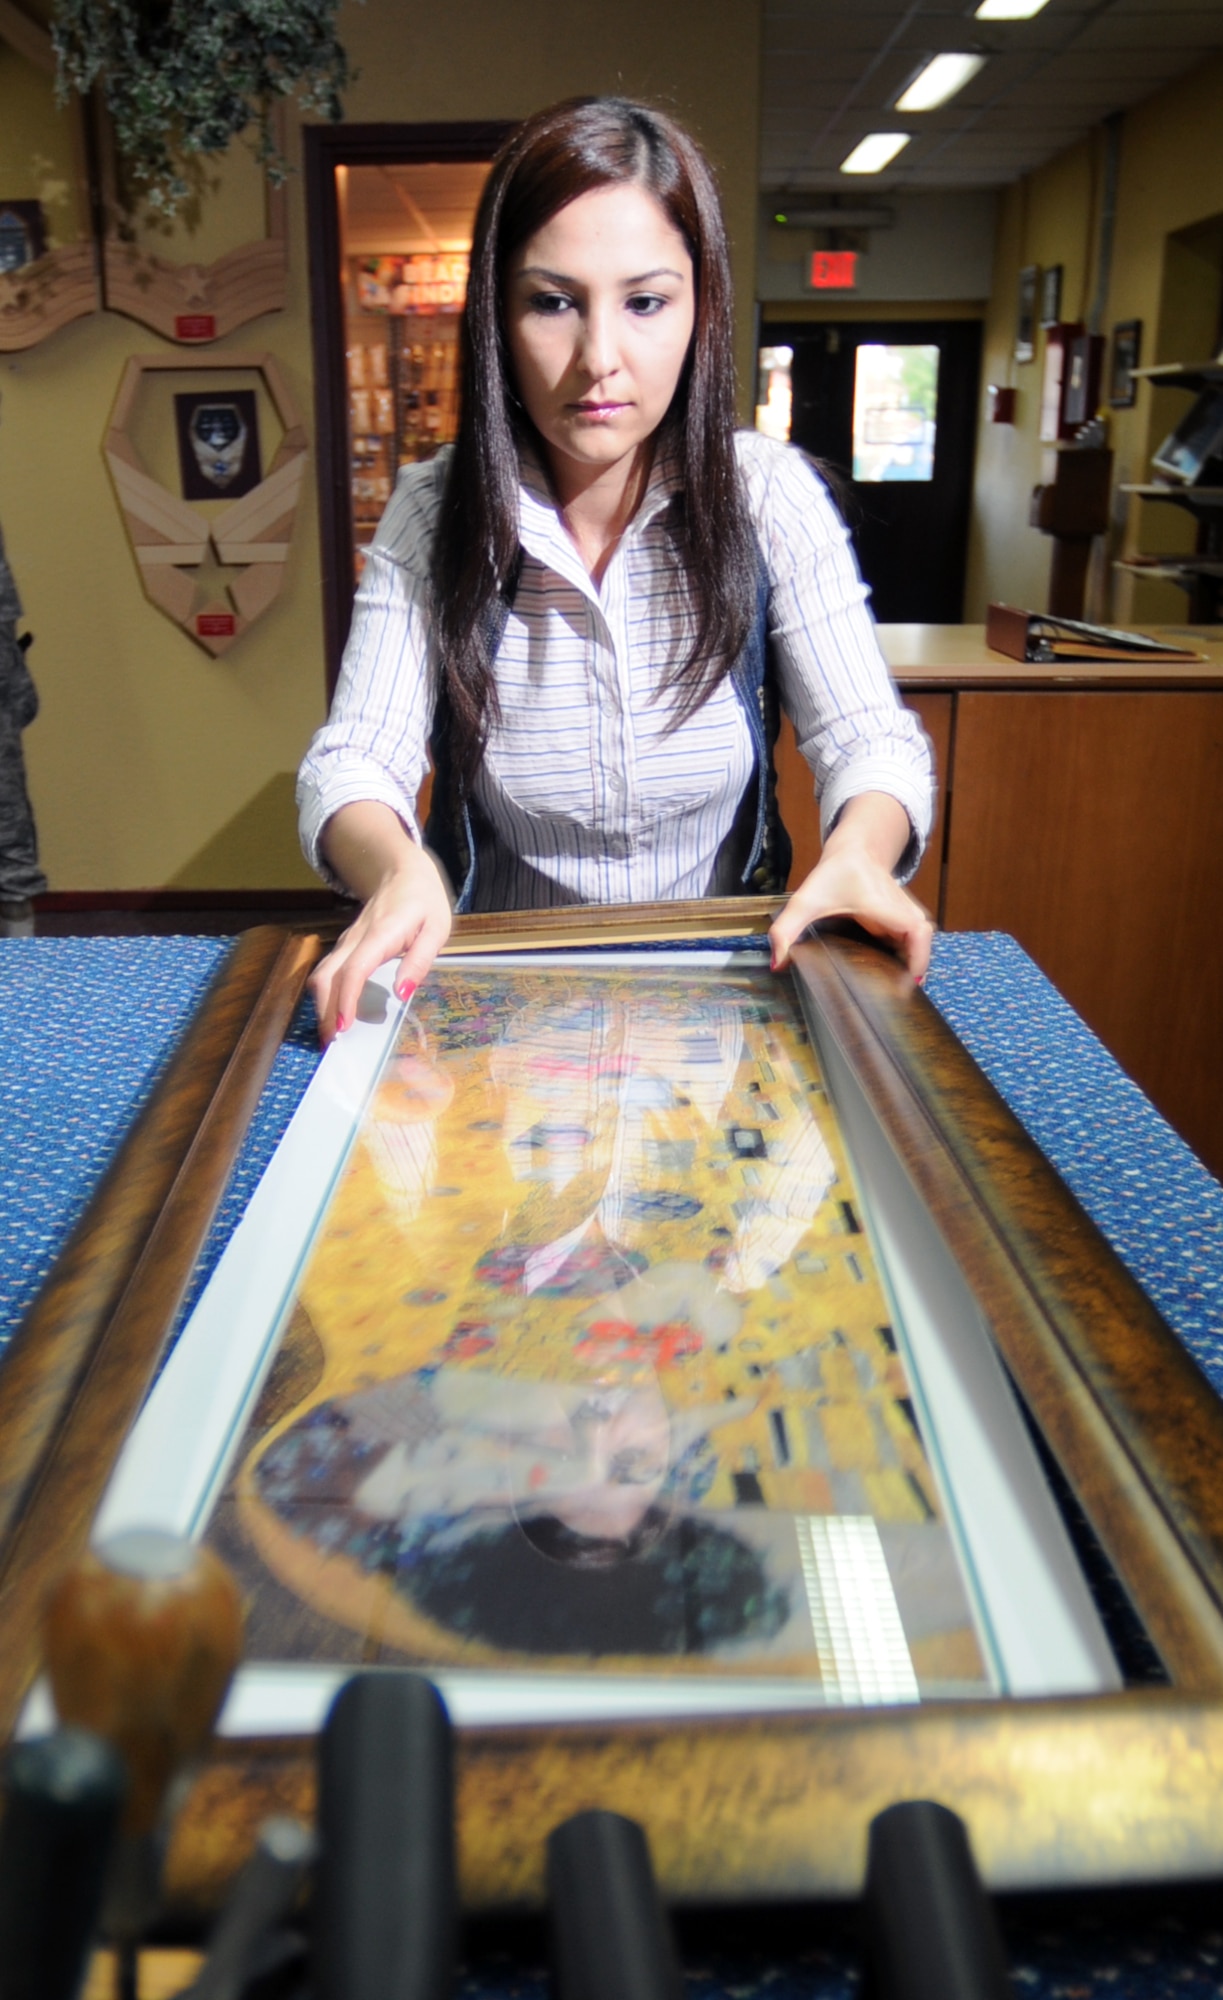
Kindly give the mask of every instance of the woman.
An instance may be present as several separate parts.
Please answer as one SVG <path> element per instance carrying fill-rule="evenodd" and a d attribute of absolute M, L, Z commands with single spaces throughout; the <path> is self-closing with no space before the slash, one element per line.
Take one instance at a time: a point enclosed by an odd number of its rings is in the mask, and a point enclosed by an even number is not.
<path fill-rule="evenodd" d="M 798 452 L 734 428 L 731 299 L 725 236 L 713 174 L 693 141 L 663 114 L 621 99 L 563 102 L 529 119 L 495 161 L 477 216 L 465 329 L 465 398 L 455 449 L 402 474 L 368 560 L 334 709 L 304 762 L 299 789 L 306 854 L 364 906 L 312 982 L 325 1040 L 352 1022 L 363 983 L 376 966 L 397 956 L 396 994 L 409 998 L 449 934 L 451 896 L 413 816 L 431 731 L 436 772 L 429 835 L 466 907 L 491 909 L 730 893 L 752 877 L 764 831 L 768 752 L 761 716 L 767 651 L 820 792 L 825 843 L 819 864 L 788 901 L 770 932 L 775 966 L 814 919 L 845 913 L 894 943 L 918 978 L 929 960 L 930 921 L 895 878 L 913 872 L 929 822 L 930 778 L 924 737 L 889 685 L 841 526 L 819 478 Z"/>

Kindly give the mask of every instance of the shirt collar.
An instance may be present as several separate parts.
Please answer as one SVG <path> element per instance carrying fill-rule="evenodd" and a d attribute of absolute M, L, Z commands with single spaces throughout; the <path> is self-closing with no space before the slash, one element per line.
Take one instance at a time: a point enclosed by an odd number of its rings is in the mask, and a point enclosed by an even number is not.
<path fill-rule="evenodd" d="M 537 450 L 529 443 L 520 449 L 520 539 L 527 552 L 569 578 L 579 571 L 585 589 L 593 589 L 575 549 L 559 517 L 559 510 Z M 656 452 L 643 499 L 623 538 L 622 547 L 637 539 L 647 526 L 668 507 L 682 487 L 679 459 L 673 451 Z"/>

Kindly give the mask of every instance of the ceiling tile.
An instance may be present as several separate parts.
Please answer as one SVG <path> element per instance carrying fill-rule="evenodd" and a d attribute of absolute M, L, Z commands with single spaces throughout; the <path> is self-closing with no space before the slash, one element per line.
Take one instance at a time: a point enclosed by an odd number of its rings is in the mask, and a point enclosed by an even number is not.
<path fill-rule="evenodd" d="M 1216 0 L 1210 9 L 1197 12 L 1182 11 L 1178 0 L 1176 11 L 1163 12 L 1156 21 L 1148 15 L 1107 13 L 1090 24 L 1076 42 L 1075 49 L 1174 49 L 1186 51 L 1223 46 L 1223 8 Z"/>
<path fill-rule="evenodd" d="M 844 186 L 836 171 L 842 156 L 863 132 L 876 128 L 923 55 L 969 39 L 991 51 L 985 70 L 950 104 L 922 121 L 913 141 L 878 185 L 996 185 L 1053 157 L 1110 112 L 1138 102 L 1223 43 L 1223 0 L 1056 0 L 1031 22 L 977 24 L 967 0 L 765 0 L 761 160 L 771 185 Z"/>

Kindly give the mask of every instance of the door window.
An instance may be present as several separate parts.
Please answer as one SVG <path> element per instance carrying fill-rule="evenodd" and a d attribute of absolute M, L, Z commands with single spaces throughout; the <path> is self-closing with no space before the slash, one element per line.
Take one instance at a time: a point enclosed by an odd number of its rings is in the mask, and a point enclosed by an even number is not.
<path fill-rule="evenodd" d="M 758 381 L 755 411 L 755 429 L 781 442 L 790 441 L 792 413 L 792 390 L 791 371 L 794 351 L 790 345 L 762 346 L 758 351 Z"/>
<path fill-rule="evenodd" d="M 937 415 L 939 345 L 862 343 L 856 347 L 852 426 L 852 476 L 855 482 L 930 482 L 933 476 Z"/>

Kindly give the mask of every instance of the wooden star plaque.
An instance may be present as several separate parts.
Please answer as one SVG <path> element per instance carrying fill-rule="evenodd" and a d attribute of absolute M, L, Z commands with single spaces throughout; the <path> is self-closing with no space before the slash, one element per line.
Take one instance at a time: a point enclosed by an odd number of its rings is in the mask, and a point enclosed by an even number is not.
<path fill-rule="evenodd" d="M 211 353 L 185 358 L 176 354 L 133 356 L 126 366 L 103 448 L 146 595 L 210 655 L 221 656 L 274 601 L 282 587 L 308 451 L 305 429 L 280 366 L 271 354 Z M 267 473 L 254 488 L 215 514 L 187 502 L 147 471 L 130 433 L 141 385 L 150 374 L 193 374 L 208 370 L 250 373 L 264 384 L 284 431 Z M 220 567 L 240 572 L 227 584 L 214 572 Z"/>

